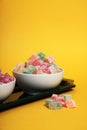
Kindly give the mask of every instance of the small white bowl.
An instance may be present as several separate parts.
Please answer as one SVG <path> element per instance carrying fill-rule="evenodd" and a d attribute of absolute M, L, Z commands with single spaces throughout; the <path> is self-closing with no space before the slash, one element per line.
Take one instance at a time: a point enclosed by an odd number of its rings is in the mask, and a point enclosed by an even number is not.
<path fill-rule="evenodd" d="M 18 86 L 22 88 L 22 89 L 28 93 L 30 92 L 37 91 L 41 91 L 53 88 L 59 85 L 63 78 L 63 75 L 64 71 L 61 67 L 61 71 L 57 73 L 51 74 L 27 74 L 16 72 L 13 68 L 13 74 L 17 81 Z"/>
<path fill-rule="evenodd" d="M 12 93 L 15 87 L 16 80 L 14 76 L 14 80 L 8 83 L 2 84 L 0 84 L 0 101 L 3 101 L 9 97 Z"/>

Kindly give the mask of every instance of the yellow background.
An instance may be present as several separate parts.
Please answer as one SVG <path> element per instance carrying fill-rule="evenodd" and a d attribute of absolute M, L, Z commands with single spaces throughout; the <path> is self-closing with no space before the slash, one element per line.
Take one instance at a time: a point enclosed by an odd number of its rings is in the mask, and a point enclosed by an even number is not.
<path fill-rule="evenodd" d="M 48 55 L 54 56 L 56 63 L 60 66 L 64 68 L 64 77 L 74 79 L 76 86 L 73 92 L 66 92 L 72 94 L 73 98 L 77 104 L 77 108 L 73 109 L 68 109 L 64 108 L 60 110 L 51 110 L 47 109 L 44 105 L 45 99 L 10 110 L 0 113 L 0 130 L 17 130 L 15 129 L 24 130 L 49 130 L 57 129 L 64 130 L 87 130 L 87 91 L 87 50 L 87 0 L 0 0 L 0 67 L 3 72 L 7 72 L 12 74 L 12 69 L 17 63 L 26 61 L 31 54 L 41 51 Z"/>

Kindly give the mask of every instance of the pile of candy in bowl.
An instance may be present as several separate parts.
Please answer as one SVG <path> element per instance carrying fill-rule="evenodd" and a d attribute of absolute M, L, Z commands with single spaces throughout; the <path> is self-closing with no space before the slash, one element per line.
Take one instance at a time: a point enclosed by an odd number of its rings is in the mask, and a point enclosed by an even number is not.
<path fill-rule="evenodd" d="M 46 56 L 44 53 L 40 52 L 36 54 L 33 54 L 33 55 L 29 57 L 27 61 L 22 63 L 18 63 L 13 70 L 13 74 L 15 77 L 17 81 L 17 83 L 22 89 L 28 93 L 31 91 L 39 91 L 53 88 L 60 84 L 60 83 L 62 80 L 64 71 L 63 68 L 59 67 L 55 62 L 53 57 L 51 56 Z"/>
<path fill-rule="evenodd" d="M 61 68 L 56 65 L 54 61 L 54 58 L 52 56 L 48 56 L 48 58 L 44 53 L 40 52 L 38 54 L 34 54 L 30 57 L 29 58 L 26 62 L 17 64 L 17 65 L 14 70 L 17 72 L 19 72 L 27 74 L 50 74 L 57 73 L 61 71 Z"/>
<path fill-rule="evenodd" d="M 15 77 L 12 76 L 7 73 L 2 73 L 0 69 L 0 102 L 1 102 L 8 98 L 12 93 L 15 87 L 16 80 Z"/>

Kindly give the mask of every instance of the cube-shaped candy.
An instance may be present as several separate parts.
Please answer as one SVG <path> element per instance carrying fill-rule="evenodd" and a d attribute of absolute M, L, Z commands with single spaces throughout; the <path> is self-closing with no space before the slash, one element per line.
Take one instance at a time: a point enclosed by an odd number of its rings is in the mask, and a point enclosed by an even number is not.
<path fill-rule="evenodd" d="M 58 95 L 56 94 L 52 94 L 51 99 L 55 100 L 55 102 L 58 97 Z"/>
<path fill-rule="evenodd" d="M 63 94 L 62 96 L 64 97 L 65 101 L 69 100 L 73 97 L 69 94 Z"/>
<path fill-rule="evenodd" d="M 25 63 L 19 63 L 21 64 L 17 64 L 15 70 L 15 71 L 19 72 L 23 72 L 25 68 Z"/>
<path fill-rule="evenodd" d="M 45 104 L 48 108 L 49 106 L 49 104 L 54 102 L 54 100 L 53 100 L 49 98 L 49 99 L 46 100 Z"/>
<path fill-rule="evenodd" d="M 63 96 L 59 96 L 56 94 L 52 94 L 51 99 L 57 102 L 57 103 L 60 102 L 61 102 L 63 107 L 66 107 L 65 100 Z"/>
<path fill-rule="evenodd" d="M 40 52 L 39 51 L 38 56 L 39 56 L 41 60 L 45 61 L 46 57 L 46 55 L 44 53 Z"/>
<path fill-rule="evenodd" d="M 30 74 L 34 73 L 35 69 L 36 69 L 35 66 L 30 65 L 30 66 L 23 71 L 23 73 Z"/>
<path fill-rule="evenodd" d="M 65 100 L 63 96 L 59 96 L 56 98 L 56 102 L 65 102 Z"/>
<path fill-rule="evenodd" d="M 68 100 L 64 103 L 66 103 L 66 107 L 69 108 L 75 108 L 76 106 L 76 104 L 74 100 L 72 99 Z"/>
<path fill-rule="evenodd" d="M 43 65 L 47 67 L 51 66 L 50 65 L 49 63 L 44 62 Z"/>
<path fill-rule="evenodd" d="M 39 59 L 39 56 L 37 54 L 33 54 L 28 60 L 28 62 L 27 60 L 28 64 L 32 65 L 33 62 Z"/>
<path fill-rule="evenodd" d="M 44 74 L 44 73 L 40 68 L 40 66 L 35 66 L 36 70 L 35 68 L 34 74 Z"/>
<path fill-rule="evenodd" d="M 54 61 L 54 60 L 52 56 L 50 56 L 46 58 L 45 62 L 50 63 L 48 64 L 52 64 Z"/>
<path fill-rule="evenodd" d="M 40 70 L 45 73 L 49 73 L 48 74 L 50 73 L 49 70 L 47 66 L 43 64 L 44 65 L 40 66 Z"/>
<path fill-rule="evenodd" d="M 35 66 L 39 66 L 43 65 L 44 62 L 40 59 L 36 60 L 31 64 Z"/>
<path fill-rule="evenodd" d="M 62 103 L 61 102 L 57 102 L 51 99 L 47 99 L 49 100 L 46 100 L 46 105 L 49 109 L 58 110 L 56 109 L 61 109 L 62 107 Z"/>
<path fill-rule="evenodd" d="M 63 108 L 62 107 L 62 103 L 60 102 L 54 102 L 49 104 L 49 108 L 55 110 Z"/>
<path fill-rule="evenodd" d="M 56 69 L 52 64 L 49 68 L 50 73 L 57 73 L 57 70 Z"/>

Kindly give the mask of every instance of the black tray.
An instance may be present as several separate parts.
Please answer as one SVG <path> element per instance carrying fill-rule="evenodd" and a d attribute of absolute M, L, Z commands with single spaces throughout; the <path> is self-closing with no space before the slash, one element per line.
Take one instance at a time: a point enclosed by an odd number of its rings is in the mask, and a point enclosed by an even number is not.
<path fill-rule="evenodd" d="M 63 79 L 59 86 L 58 86 L 55 88 L 43 91 L 44 92 L 40 92 L 36 94 L 29 94 L 25 93 L 22 89 L 19 88 L 21 87 L 16 86 L 14 92 L 10 95 L 8 99 L 1 103 L 0 104 L 0 111 L 2 111 L 15 107 L 28 103 L 38 100 L 40 100 L 40 99 L 48 97 L 52 95 L 53 93 L 58 94 L 63 93 L 63 92 L 72 90 L 72 87 L 73 89 L 76 85 L 74 84 L 74 80 L 70 79 Z"/>

